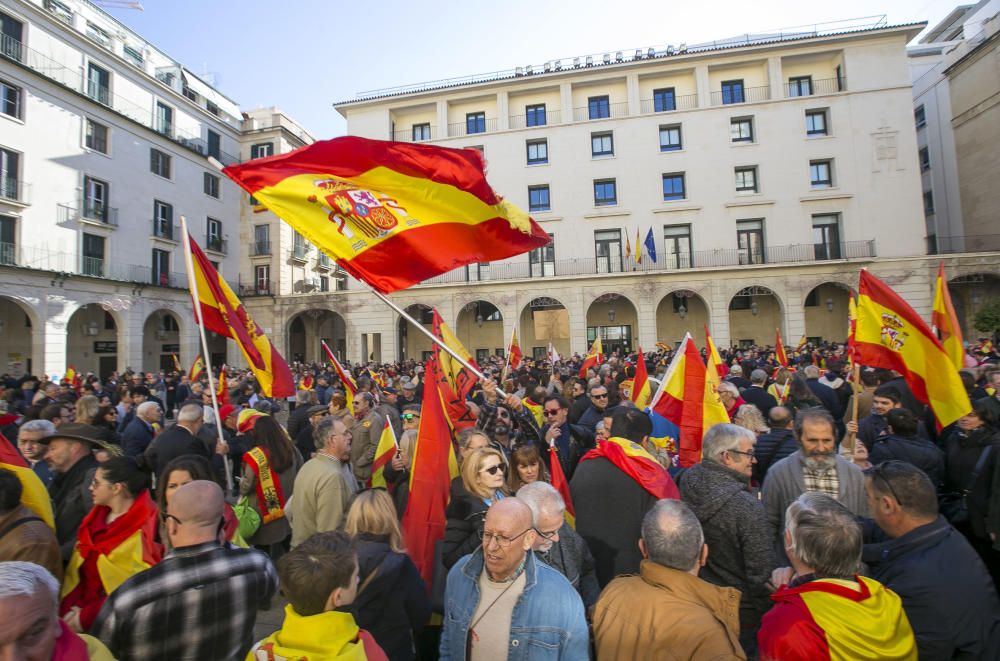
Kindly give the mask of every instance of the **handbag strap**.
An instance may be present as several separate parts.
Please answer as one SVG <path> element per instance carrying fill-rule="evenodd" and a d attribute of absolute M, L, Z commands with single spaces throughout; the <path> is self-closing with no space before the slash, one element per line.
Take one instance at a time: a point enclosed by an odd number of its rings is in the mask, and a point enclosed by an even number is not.
<path fill-rule="evenodd" d="M 4 537 L 9 533 L 21 525 L 34 521 L 43 521 L 42 519 L 36 516 L 25 516 L 9 523 L 2 528 L 0 528 L 0 538 Z"/>
<path fill-rule="evenodd" d="M 993 445 L 988 445 L 983 449 L 982 449 L 973 471 L 970 475 L 967 486 L 964 490 L 964 493 L 969 493 L 975 485 L 979 475 L 984 467 L 987 459 L 991 452 Z"/>

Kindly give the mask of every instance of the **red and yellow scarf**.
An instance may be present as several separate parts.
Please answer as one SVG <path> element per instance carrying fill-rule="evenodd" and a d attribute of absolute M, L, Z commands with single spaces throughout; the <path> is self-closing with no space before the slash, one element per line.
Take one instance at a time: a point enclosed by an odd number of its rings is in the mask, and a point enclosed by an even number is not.
<path fill-rule="evenodd" d="M 614 437 L 599 443 L 597 447 L 584 455 L 580 462 L 597 458 L 605 458 L 629 476 L 652 495 L 659 499 L 680 499 L 679 491 L 666 470 L 645 450 L 638 444 L 623 438 Z"/>
<path fill-rule="evenodd" d="M 243 461 L 252 471 L 256 478 L 255 484 L 258 507 L 263 524 L 285 517 L 284 509 L 286 502 L 279 476 L 271 469 L 269 454 L 262 447 L 256 447 L 244 454 Z"/>

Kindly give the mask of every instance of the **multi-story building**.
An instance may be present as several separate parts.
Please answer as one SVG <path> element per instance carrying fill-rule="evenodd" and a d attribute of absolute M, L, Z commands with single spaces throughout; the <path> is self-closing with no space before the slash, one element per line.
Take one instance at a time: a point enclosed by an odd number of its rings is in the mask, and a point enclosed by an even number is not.
<path fill-rule="evenodd" d="M 227 165 L 238 160 L 242 119 L 237 105 L 195 74 L 89 2 L 78 0 L 0 0 L 0 169 L 0 372 L 62 374 L 70 364 L 79 372 L 172 367 L 174 353 L 186 365 L 199 353 L 198 334 L 191 315 L 179 220 L 185 216 L 190 233 L 228 281 L 238 280 L 240 191 L 210 164 L 210 156 Z M 217 362 L 226 358 L 226 340 L 213 336 L 210 349 Z"/>
<path fill-rule="evenodd" d="M 496 74 L 367 93 L 335 105 L 354 135 L 483 150 L 492 186 L 525 209 L 552 235 L 552 245 L 506 261 L 461 268 L 393 296 L 396 302 L 427 324 L 434 305 L 476 357 L 502 351 L 515 324 L 525 353 L 540 354 L 551 342 L 560 353 L 582 352 L 599 333 L 606 351 L 678 341 L 686 330 L 699 336 L 706 324 L 720 344 L 772 343 L 778 329 L 790 344 L 802 336 L 844 339 L 848 293 L 863 266 L 885 277 L 923 313 L 929 313 L 935 262 L 926 257 L 921 184 L 905 46 L 925 25 L 870 25 L 762 36 L 689 47 L 684 45 L 582 56 Z M 306 340 L 291 357 L 320 358 L 319 340 L 346 347 L 349 357 L 418 358 L 430 347 L 424 338 L 352 280 L 344 291 L 287 295 L 256 311 L 288 346 L 293 337 Z M 949 256 L 949 269 L 959 276 L 996 270 L 997 254 Z M 338 321 L 321 330 L 307 320 L 329 315 Z M 635 255 L 649 232 L 657 260 L 644 246 L 640 261 Z"/>

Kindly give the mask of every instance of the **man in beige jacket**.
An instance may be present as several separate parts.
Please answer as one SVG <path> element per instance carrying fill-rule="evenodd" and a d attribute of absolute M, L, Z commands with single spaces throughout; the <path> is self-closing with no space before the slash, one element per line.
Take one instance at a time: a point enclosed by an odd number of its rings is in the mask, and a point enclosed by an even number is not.
<path fill-rule="evenodd" d="M 638 576 L 623 576 L 612 581 L 605 589 L 597 602 L 594 617 L 594 631 L 598 661 L 604 660 L 645 658 L 677 661 L 691 659 L 703 661 L 747 659 L 739 643 L 739 590 L 714 586 L 696 576 L 708 557 L 708 550 L 699 521 L 685 503 L 674 500 L 659 500 L 644 517 L 639 545 L 643 558 Z"/>
<path fill-rule="evenodd" d="M 315 428 L 314 437 L 317 449 L 313 457 L 303 465 L 296 477 L 291 507 L 292 547 L 297 546 L 319 532 L 333 531 L 339 528 L 346 514 L 350 499 L 358 488 L 349 464 L 352 435 L 342 419 L 329 417 L 321 420 Z"/>

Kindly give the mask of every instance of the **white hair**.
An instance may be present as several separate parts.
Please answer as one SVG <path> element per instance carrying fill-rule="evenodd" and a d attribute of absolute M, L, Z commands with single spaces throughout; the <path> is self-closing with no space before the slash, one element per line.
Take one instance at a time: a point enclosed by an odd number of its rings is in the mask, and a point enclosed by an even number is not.
<path fill-rule="evenodd" d="M 46 436 L 50 436 L 56 434 L 56 427 L 51 421 L 45 420 L 31 420 L 21 425 L 19 431 L 30 432 L 41 432 Z"/>
<path fill-rule="evenodd" d="M 203 418 L 204 414 L 203 407 L 199 404 L 195 403 L 191 403 L 183 406 L 178 413 L 176 422 L 188 424 L 193 423 Z"/>
<path fill-rule="evenodd" d="M 47 569 L 36 563 L 21 561 L 0 562 L 0 599 L 21 596 L 31 597 L 38 593 L 40 585 L 48 590 L 54 608 L 58 607 L 59 599 L 59 583 Z"/>
<path fill-rule="evenodd" d="M 147 401 L 140 404 L 139 405 L 136 410 L 137 415 L 144 416 L 150 411 L 155 409 L 158 412 L 160 408 L 156 402 L 152 401 Z"/>
<path fill-rule="evenodd" d="M 736 385 L 730 382 L 724 381 L 717 385 L 716 390 L 719 391 L 724 391 L 728 392 L 735 397 L 739 397 L 739 390 Z"/>
<path fill-rule="evenodd" d="M 702 443 L 702 460 L 721 464 L 722 455 L 727 451 L 737 450 L 742 440 L 756 441 L 756 436 L 746 428 L 730 423 L 720 423 L 713 426 L 705 433 Z"/>
<path fill-rule="evenodd" d="M 545 515 L 562 517 L 565 511 L 565 503 L 561 495 L 553 486 L 546 482 L 540 480 L 522 486 L 515 495 L 528 506 L 532 514 L 532 525 L 537 526 L 541 515 Z"/>

